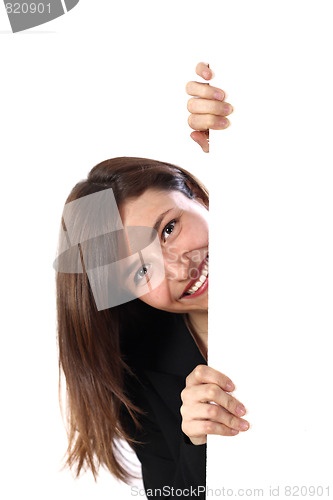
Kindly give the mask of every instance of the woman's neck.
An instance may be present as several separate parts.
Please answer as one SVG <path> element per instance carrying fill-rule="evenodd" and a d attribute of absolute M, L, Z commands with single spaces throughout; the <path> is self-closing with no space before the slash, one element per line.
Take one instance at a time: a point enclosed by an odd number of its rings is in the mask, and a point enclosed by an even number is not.
<path fill-rule="evenodd" d="M 188 327 L 202 354 L 207 361 L 208 355 L 208 312 L 206 311 L 198 312 L 200 311 L 193 311 L 189 313 L 188 312 L 187 317 L 189 321 Z"/>

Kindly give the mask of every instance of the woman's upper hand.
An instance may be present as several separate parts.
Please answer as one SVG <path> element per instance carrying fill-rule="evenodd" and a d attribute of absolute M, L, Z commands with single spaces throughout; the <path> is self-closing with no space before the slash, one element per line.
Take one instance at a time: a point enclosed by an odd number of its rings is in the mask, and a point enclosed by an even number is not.
<path fill-rule="evenodd" d="M 206 443 L 208 434 L 228 436 L 232 436 L 237 434 L 241 431 L 246 431 L 249 427 L 249 423 L 245 420 L 241 418 L 246 412 L 245 407 L 229 393 L 236 388 L 229 378 L 220 372 L 206 365 L 199 365 L 186 377 L 186 386 L 181 394 L 182 404 L 180 410 L 182 417 L 182 431 L 189 437 L 193 444 L 198 445 Z"/>
<path fill-rule="evenodd" d="M 191 133 L 191 138 L 200 145 L 204 152 L 209 152 L 209 129 L 220 130 L 227 128 L 229 125 L 229 120 L 225 117 L 231 114 L 233 110 L 232 106 L 224 101 L 225 97 L 224 91 L 218 88 L 212 86 L 207 83 L 202 83 L 191 81 L 186 84 L 186 93 L 194 97 L 188 100 L 187 109 L 191 113 L 188 119 L 189 126 L 195 131 Z M 196 73 L 208 82 L 213 76 L 212 71 L 206 63 L 200 62 L 196 68 Z"/>

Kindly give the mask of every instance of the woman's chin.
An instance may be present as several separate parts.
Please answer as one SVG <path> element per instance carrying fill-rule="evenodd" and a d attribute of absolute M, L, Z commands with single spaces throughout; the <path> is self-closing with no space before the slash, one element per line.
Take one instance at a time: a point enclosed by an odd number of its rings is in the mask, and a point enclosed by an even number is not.
<path fill-rule="evenodd" d="M 204 295 L 192 300 L 181 300 L 182 307 L 185 311 L 183 312 L 199 311 L 204 312 L 208 312 L 208 293 L 205 293 Z"/>

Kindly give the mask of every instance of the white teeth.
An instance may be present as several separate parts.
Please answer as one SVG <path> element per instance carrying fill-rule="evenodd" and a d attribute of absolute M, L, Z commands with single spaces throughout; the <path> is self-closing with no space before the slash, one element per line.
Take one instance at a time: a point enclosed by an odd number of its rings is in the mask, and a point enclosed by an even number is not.
<path fill-rule="evenodd" d="M 202 273 L 197 282 L 190 288 L 186 291 L 186 294 L 192 294 L 198 290 L 203 284 L 206 280 L 208 275 L 208 263 L 205 263 L 202 269 Z"/>
<path fill-rule="evenodd" d="M 192 294 L 200 288 L 206 280 L 207 278 L 207 276 L 203 275 L 201 275 L 199 279 L 191 288 L 186 291 L 187 294 Z"/>
<path fill-rule="evenodd" d="M 209 256 L 207 256 L 204 264 L 201 271 L 201 275 L 198 280 L 198 281 L 194 283 L 194 285 L 186 291 L 186 294 L 192 294 L 198 290 L 203 284 L 206 280 L 209 273 L 209 266 L 208 264 L 209 260 Z"/>

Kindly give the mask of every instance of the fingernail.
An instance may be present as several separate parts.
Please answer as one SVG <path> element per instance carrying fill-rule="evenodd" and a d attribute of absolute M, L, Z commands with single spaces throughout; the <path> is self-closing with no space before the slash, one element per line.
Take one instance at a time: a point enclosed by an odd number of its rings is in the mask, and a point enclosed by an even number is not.
<path fill-rule="evenodd" d="M 235 435 L 239 433 L 239 431 L 234 429 L 231 430 L 231 435 Z"/>
<path fill-rule="evenodd" d="M 240 429 L 244 431 L 248 429 L 249 427 L 249 426 L 248 422 L 244 421 L 241 421 L 240 424 Z"/>
<path fill-rule="evenodd" d="M 206 79 L 209 79 L 211 76 L 211 74 L 209 70 L 204 70 L 202 74 L 204 75 L 202 76 Z"/>
<path fill-rule="evenodd" d="M 224 103 L 224 111 L 227 115 L 228 114 L 232 113 L 233 109 L 231 105 L 226 103 L 225 105 Z"/>
<path fill-rule="evenodd" d="M 238 406 L 237 404 L 236 411 L 237 415 L 241 416 L 245 414 L 246 413 L 246 409 L 245 409 L 244 405 L 240 404 Z"/>
<path fill-rule="evenodd" d="M 234 384 L 230 381 L 229 380 L 226 384 L 226 390 L 229 391 L 233 391 L 234 389 Z"/>
<path fill-rule="evenodd" d="M 221 100 L 221 102 L 224 98 L 224 93 L 220 91 L 216 91 L 213 95 L 213 98 L 217 100 Z"/>
<path fill-rule="evenodd" d="M 228 122 L 227 119 L 224 118 L 220 118 L 218 121 L 218 127 L 225 128 L 228 126 Z"/>

